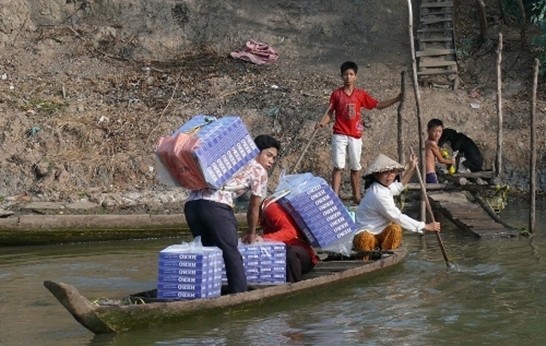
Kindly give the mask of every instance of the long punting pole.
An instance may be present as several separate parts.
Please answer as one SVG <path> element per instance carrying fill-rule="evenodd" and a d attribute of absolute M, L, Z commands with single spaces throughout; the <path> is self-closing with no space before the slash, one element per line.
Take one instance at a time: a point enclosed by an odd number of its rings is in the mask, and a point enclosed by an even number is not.
<path fill-rule="evenodd" d="M 297 173 L 297 169 L 302 160 L 306 153 L 316 134 L 319 129 L 320 128 L 314 128 L 316 129 L 312 132 L 311 136 L 308 141 L 302 152 L 294 165 L 291 171 L 292 175 L 293 174 Z M 330 111 L 331 106 L 330 103 L 326 111 L 322 117 L 320 121 L 321 122 L 325 119 L 329 111 Z"/>
<path fill-rule="evenodd" d="M 538 82 L 538 78 L 540 62 L 535 57 L 533 86 L 531 110 L 530 140 L 530 189 L 530 193 L 529 230 L 530 233 L 534 234 L 535 230 L 535 226 L 536 218 L 535 220 L 536 197 L 536 162 L 537 158 L 536 145 L 536 105 Z"/>
<path fill-rule="evenodd" d="M 426 207 L 428 211 L 432 222 L 436 222 L 428 197 L 423 179 L 418 165 L 417 164 L 416 169 L 418 178 L 425 203 Z M 439 232 L 434 232 L 437 240 L 445 262 L 447 267 L 452 267 L 450 262 L 442 240 L 440 236 Z M 413 148 L 411 148 L 411 153 L 413 153 Z"/>

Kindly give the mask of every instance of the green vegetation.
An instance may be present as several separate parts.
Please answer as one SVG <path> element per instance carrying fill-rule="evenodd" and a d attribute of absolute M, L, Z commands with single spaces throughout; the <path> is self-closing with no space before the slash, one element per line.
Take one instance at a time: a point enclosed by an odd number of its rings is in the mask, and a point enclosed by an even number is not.
<path fill-rule="evenodd" d="M 472 51 L 476 44 L 476 40 L 474 39 L 465 38 L 461 40 L 460 48 L 459 46 L 456 50 L 456 52 L 457 58 L 463 60 L 469 57 L 470 56 Z"/>
<path fill-rule="evenodd" d="M 50 115 L 66 107 L 65 103 L 53 100 L 33 99 L 24 105 L 25 110 L 31 109 L 37 112 L 42 112 L 48 115 Z"/>
<path fill-rule="evenodd" d="M 546 17 L 546 0 L 539 0 L 533 4 L 530 18 L 530 22 L 534 24 L 538 27 L 540 32 L 537 36 L 533 37 L 532 43 L 537 47 L 538 51 L 538 58 L 540 62 L 540 72 L 541 76 L 546 75 Z"/>
<path fill-rule="evenodd" d="M 518 0 L 501 0 L 500 3 L 502 7 L 502 11 L 504 15 L 504 21 L 508 23 L 512 22 L 513 23 L 521 24 L 522 20 L 522 14 L 520 9 L 519 2 Z"/>
<path fill-rule="evenodd" d="M 519 228 L 519 232 L 520 236 L 526 237 L 530 237 L 531 235 L 531 234 L 527 228 L 521 227 L 523 228 Z"/>
<path fill-rule="evenodd" d="M 546 0 L 536 0 L 534 1 L 523 1 L 527 18 L 529 22 L 537 27 L 539 31 L 538 35 L 533 36 L 531 42 L 534 46 L 533 48 L 537 53 L 537 57 L 540 63 L 540 72 L 541 76 L 546 76 L 546 28 Z M 523 18 L 518 0 L 502 0 L 500 1 L 506 22 L 515 22 L 521 25 Z"/>

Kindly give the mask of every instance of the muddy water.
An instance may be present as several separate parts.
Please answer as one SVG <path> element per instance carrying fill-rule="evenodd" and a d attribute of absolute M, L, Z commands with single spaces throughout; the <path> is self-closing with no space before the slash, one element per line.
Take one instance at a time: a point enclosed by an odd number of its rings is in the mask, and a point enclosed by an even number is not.
<path fill-rule="evenodd" d="M 181 239 L 176 239 L 0 249 L 0 345 L 253 345 L 291 345 L 304 344 L 333 345 L 392 344 L 425 345 L 449 343 L 460 344 L 533 345 L 546 343 L 546 288 L 546 212 L 546 200 L 538 202 L 538 233 L 534 238 L 504 239 L 477 239 L 446 224 L 443 234 L 446 249 L 455 267 L 447 271 L 434 237 L 421 238 L 409 235 L 404 238 L 411 253 L 403 264 L 391 270 L 332 289 L 260 309 L 206 319 L 198 319 L 190 326 L 173 326 L 112 336 L 95 336 L 77 323 L 56 301 L 42 285 L 44 279 L 60 280 L 74 285 L 87 296 L 97 297 L 116 295 L 147 289 L 154 286 L 157 251 Z M 526 226 L 528 212 L 524 203 L 511 203 L 501 216 L 516 226 Z"/>

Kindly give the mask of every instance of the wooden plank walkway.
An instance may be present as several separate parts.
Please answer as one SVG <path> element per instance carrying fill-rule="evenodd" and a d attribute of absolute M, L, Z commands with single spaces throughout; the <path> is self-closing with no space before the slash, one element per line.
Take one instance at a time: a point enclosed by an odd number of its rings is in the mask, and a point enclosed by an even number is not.
<path fill-rule="evenodd" d="M 470 201 L 465 192 L 428 191 L 428 194 L 431 204 L 435 210 L 439 210 L 450 220 L 461 229 L 469 231 L 478 237 L 514 237 L 519 235 L 519 231 L 515 228 L 505 223 L 478 197 L 470 196 L 477 199 L 474 201 Z"/>

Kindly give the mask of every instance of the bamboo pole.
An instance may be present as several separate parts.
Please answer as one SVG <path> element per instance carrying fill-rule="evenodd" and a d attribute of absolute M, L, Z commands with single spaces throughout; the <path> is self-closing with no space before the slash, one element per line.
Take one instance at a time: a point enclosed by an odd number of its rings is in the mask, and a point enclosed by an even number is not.
<path fill-rule="evenodd" d="M 302 152 L 291 170 L 292 174 L 295 174 L 297 171 L 297 169 L 302 160 L 305 155 L 317 132 L 320 128 L 321 127 L 316 127 L 308 141 Z M 322 122 L 326 117 L 331 108 L 331 107 L 330 103 L 326 111 L 319 122 Z"/>
<path fill-rule="evenodd" d="M 416 167 L 417 174 L 425 204 L 430 216 L 431 222 L 436 222 L 428 197 L 423 179 L 418 165 Z M 442 240 L 440 236 L 439 232 L 434 232 L 437 240 L 445 262 L 447 267 L 452 267 L 450 262 Z M 411 152 L 413 155 L 413 148 L 411 148 Z"/>
<path fill-rule="evenodd" d="M 404 150 L 404 144 L 402 118 L 402 112 L 404 103 L 405 95 L 405 79 L 406 71 L 401 71 L 401 91 L 402 97 L 398 106 L 397 113 L 397 126 L 398 148 L 398 162 L 404 162 L 403 156 Z"/>
<path fill-rule="evenodd" d="M 503 130 L 503 123 L 502 100 L 502 85 L 501 64 L 502 60 L 503 38 L 502 33 L 499 33 L 498 37 L 497 62 L 497 107 L 498 123 L 497 142 L 496 165 L 496 176 L 501 179 L 502 171 L 502 152 Z"/>
<path fill-rule="evenodd" d="M 531 109 L 530 141 L 530 196 L 529 225 L 529 232 L 534 235 L 535 231 L 535 226 L 536 218 L 535 220 L 536 197 L 536 162 L 537 158 L 536 143 L 536 105 L 538 82 L 538 78 L 540 62 L 535 57 L 533 87 Z"/>
<path fill-rule="evenodd" d="M 423 140 L 425 134 L 423 133 L 422 124 L 420 102 L 420 91 L 418 82 L 417 67 L 413 31 L 413 17 L 412 4 L 411 0 L 407 0 L 408 6 L 408 12 L 409 16 L 408 23 L 408 27 L 410 39 L 410 44 L 412 59 L 413 84 L 415 96 L 417 113 L 418 136 L 419 150 L 419 160 L 423 167 L 423 171 L 426 171 L 426 165 L 424 153 Z M 421 218 L 424 219 L 426 212 L 424 203 L 421 203 Z"/>

